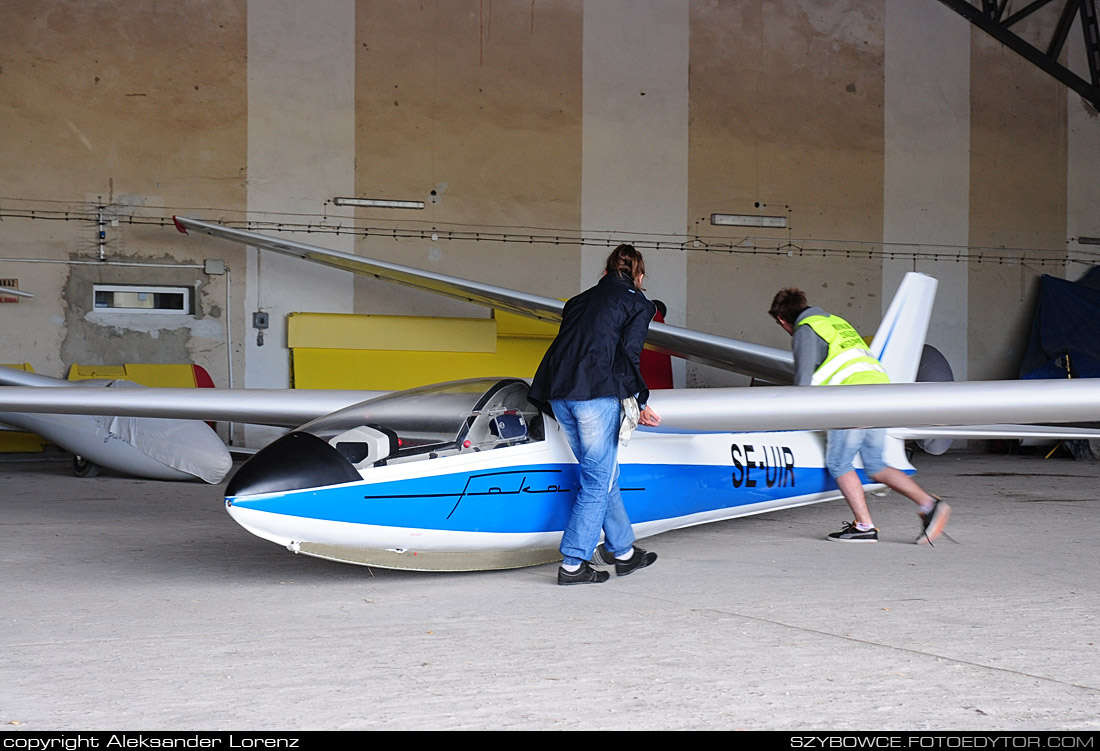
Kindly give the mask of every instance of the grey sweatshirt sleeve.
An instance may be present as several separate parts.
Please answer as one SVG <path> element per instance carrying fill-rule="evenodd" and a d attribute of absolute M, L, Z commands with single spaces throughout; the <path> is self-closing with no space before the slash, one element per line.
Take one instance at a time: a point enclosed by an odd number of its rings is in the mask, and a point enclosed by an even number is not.
<path fill-rule="evenodd" d="M 793 335 L 792 348 L 794 359 L 794 385 L 801 386 L 811 385 L 812 375 L 825 359 L 828 353 L 828 344 L 808 325 L 796 327 Z M 798 320 L 808 315 L 822 315 L 825 311 L 810 312 L 816 309 L 809 309 Z"/>

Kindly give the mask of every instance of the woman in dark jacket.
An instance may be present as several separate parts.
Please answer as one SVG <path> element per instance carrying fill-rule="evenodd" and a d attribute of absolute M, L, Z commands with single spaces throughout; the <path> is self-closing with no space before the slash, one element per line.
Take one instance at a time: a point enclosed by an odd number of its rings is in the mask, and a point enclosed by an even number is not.
<path fill-rule="evenodd" d="M 660 418 L 646 404 L 649 394 L 639 369 L 639 357 L 655 308 L 640 289 L 645 270 L 642 256 L 632 245 L 619 245 L 608 257 L 604 275 L 597 285 L 568 300 L 558 334 L 542 360 L 531 385 L 530 400 L 543 408 L 550 407 L 578 461 L 581 485 L 561 542 L 563 562 L 558 574 L 558 584 L 600 583 L 609 579 L 609 572 L 594 570 L 590 565 L 602 528 L 605 538 L 600 560 L 610 564 L 613 557 L 618 577 L 653 563 L 658 555 L 633 546 L 634 535 L 619 492 L 617 455 L 621 400 L 631 397 L 638 399 L 641 425 L 658 425 Z"/>

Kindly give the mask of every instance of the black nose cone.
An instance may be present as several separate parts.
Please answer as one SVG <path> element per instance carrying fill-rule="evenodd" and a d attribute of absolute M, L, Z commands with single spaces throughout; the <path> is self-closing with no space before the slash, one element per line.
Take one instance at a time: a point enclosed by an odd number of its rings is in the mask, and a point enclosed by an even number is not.
<path fill-rule="evenodd" d="M 363 479 L 358 471 L 337 450 L 321 439 L 309 433 L 292 432 L 276 440 L 258 452 L 239 469 L 227 484 L 226 498 L 320 487 L 357 481 Z"/>

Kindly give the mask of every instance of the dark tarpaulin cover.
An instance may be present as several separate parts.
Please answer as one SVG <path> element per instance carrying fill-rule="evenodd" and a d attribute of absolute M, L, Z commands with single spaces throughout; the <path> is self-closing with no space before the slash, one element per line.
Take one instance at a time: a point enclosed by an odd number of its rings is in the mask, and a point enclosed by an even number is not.
<path fill-rule="evenodd" d="M 1092 268 L 1078 283 L 1043 274 L 1040 283 L 1040 299 L 1033 323 L 1029 344 L 1020 368 L 1020 377 L 1027 379 L 1067 378 L 1066 366 L 1057 364 L 1068 352 L 1074 377 L 1100 377 L 1100 266 Z"/>

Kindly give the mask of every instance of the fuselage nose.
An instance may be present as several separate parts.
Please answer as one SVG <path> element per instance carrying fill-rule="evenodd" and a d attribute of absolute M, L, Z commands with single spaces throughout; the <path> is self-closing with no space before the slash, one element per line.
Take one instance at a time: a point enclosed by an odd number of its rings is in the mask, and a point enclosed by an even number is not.
<path fill-rule="evenodd" d="M 276 440 L 258 452 L 241 467 L 230 480 L 226 489 L 226 499 L 340 484 L 362 480 L 361 475 L 345 457 L 321 438 L 305 432 L 292 432 Z"/>

